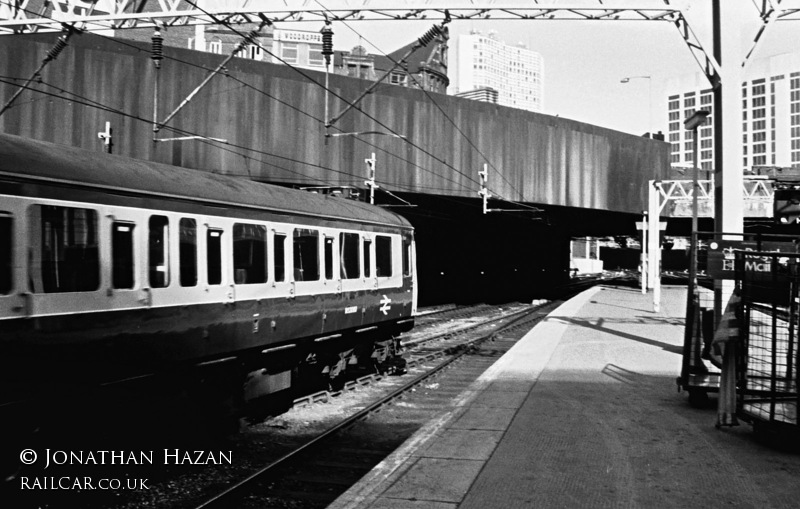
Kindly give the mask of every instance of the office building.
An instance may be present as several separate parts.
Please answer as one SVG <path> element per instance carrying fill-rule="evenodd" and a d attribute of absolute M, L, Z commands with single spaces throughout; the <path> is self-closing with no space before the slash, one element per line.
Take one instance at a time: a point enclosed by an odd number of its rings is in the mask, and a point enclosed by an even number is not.
<path fill-rule="evenodd" d="M 767 168 L 800 167 L 800 53 L 787 53 L 753 61 L 748 64 L 742 88 L 742 113 L 743 151 L 742 170 L 747 173 L 764 173 Z M 713 96 L 711 88 L 704 76 L 698 73 L 671 79 L 666 86 L 668 105 L 667 109 L 668 139 L 672 146 L 671 161 L 674 166 L 694 167 L 692 132 L 684 130 L 683 121 L 698 109 L 705 109 L 713 112 Z M 714 169 L 713 120 L 710 116 L 698 130 L 700 168 L 708 170 Z"/>
<path fill-rule="evenodd" d="M 484 34 L 474 31 L 468 34 L 464 34 L 453 37 L 453 60 L 455 64 L 455 72 L 451 72 L 451 94 L 462 95 L 488 88 L 497 90 L 497 104 L 541 113 L 543 108 L 544 92 L 543 84 L 544 74 L 544 64 L 542 56 L 521 44 L 513 46 L 500 41 L 494 31 Z M 477 97 L 486 97 L 478 93 Z"/>

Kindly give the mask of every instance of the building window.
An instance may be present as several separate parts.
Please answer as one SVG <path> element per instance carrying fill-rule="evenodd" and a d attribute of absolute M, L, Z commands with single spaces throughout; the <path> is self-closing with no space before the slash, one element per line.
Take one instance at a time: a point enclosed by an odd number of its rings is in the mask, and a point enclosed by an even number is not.
<path fill-rule="evenodd" d="M 298 55 L 298 49 L 296 44 L 284 44 L 281 49 L 281 58 L 287 63 L 293 64 L 297 63 Z"/>
<path fill-rule="evenodd" d="M 390 77 L 390 83 L 397 85 L 406 86 L 407 86 L 407 75 L 406 75 L 402 73 L 392 73 Z"/>
<path fill-rule="evenodd" d="M 217 39 L 213 39 L 215 40 L 210 41 L 207 46 L 207 51 L 211 53 L 220 54 L 222 53 L 222 44 L 221 40 Z"/>
<path fill-rule="evenodd" d="M 315 47 L 311 47 L 308 54 L 309 64 L 311 66 L 324 66 L 325 63 L 321 48 Z"/>

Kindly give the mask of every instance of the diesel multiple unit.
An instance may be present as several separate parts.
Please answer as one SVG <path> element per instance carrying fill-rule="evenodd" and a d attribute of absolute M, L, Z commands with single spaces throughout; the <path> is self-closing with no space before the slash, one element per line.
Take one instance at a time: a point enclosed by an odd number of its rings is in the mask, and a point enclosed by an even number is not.
<path fill-rule="evenodd" d="M 396 335 L 412 326 L 416 302 L 414 231 L 406 220 L 383 209 L 357 201 L 284 188 L 233 177 L 81 150 L 8 135 L 0 135 L 0 356 L 7 389 L 46 377 L 50 382 L 107 384 L 170 372 L 212 373 L 241 392 L 241 399 L 248 402 L 269 394 L 288 393 L 306 377 L 336 378 L 348 365 L 377 366 L 391 360 Z"/>

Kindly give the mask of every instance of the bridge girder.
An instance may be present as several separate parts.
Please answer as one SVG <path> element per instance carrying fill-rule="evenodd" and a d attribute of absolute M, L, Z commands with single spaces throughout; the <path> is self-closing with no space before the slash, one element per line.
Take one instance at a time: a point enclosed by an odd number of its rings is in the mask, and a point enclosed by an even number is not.
<path fill-rule="evenodd" d="M 652 182 L 657 192 L 657 204 L 653 210 L 659 217 L 692 217 L 692 202 L 694 189 L 692 180 L 665 180 Z M 774 198 L 773 179 L 745 176 L 742 181 L 742 195 L 744 206 L 744 216 L 749 218 L 758 217 L 772 217 L 772 207 Z M 698 200 L 698 217 L 714 217 L 714 180 L 698 180 L 697 184 Z"/>

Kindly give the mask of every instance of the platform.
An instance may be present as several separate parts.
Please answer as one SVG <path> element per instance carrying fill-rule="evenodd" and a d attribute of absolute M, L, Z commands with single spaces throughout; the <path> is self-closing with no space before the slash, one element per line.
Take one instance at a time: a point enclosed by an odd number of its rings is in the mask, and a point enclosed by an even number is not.
<path fill-rule="evenodd" d="M 599 507 L 796 507 L 800 496 L 800 454 L 780 451 L 759 442 L 749 425 L 716 430 L 716 407 L 700 409 L 690 407 L 685 393 L 678 393 L 675 379 L 680 374 L 686 287 L 664 287 L 660 312 L 652 312 L 652 297 L 630 287 L 595 287 L 564 303 L 533 329 L 454 402 L 453 406 L 421 429 L 402 446 L 328 507 L 333 509 L 380 508 L 405 509 Z"/>

